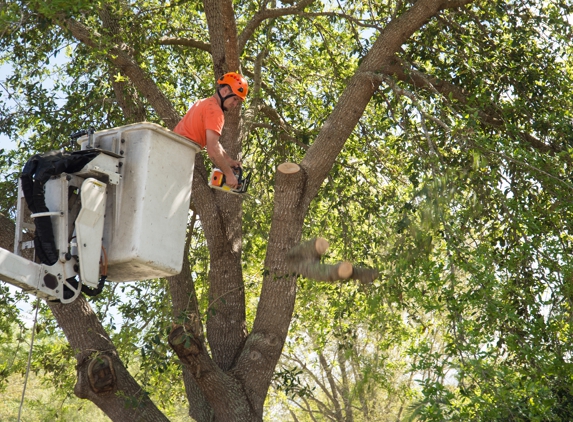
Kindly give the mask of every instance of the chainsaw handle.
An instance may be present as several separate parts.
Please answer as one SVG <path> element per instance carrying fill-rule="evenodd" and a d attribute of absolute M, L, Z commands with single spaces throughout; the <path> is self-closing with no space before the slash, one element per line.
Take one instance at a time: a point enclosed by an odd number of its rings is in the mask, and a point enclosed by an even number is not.
<path fill-rule="evenodd" d="M 243 171 L 243 170 L 241 166 L 234 166 L 236 167 L 231 167 L 240 185 L 242 179 Z"/>

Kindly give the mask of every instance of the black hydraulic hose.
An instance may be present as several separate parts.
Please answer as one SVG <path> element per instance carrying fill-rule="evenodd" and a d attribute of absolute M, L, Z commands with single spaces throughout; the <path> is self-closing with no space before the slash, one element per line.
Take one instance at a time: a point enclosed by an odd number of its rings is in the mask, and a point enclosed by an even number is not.
<path fill-rule="evenodd" d="M 64 173 L 74 173 L 79 171 L 89 162 L 97 156 L 100 152 L 92 151 L 80 151 L 69 153 L 57 151 L 53 151 L 45 154 L 38 154 L 31 157 L 25 165 L 20 177 L 22 188 L 27 205 L 32 213 L 40 213 L 49 211 L 46 205 L 44 194 L 44 187 L 50 177 Z M 46 265 L 54 265 L 58 259 L 58 251 L 56 247 L 50 215 L 35 218 L 34 223 L 36 227 L 34 239 L 36 254 L 42 263 Z"/>

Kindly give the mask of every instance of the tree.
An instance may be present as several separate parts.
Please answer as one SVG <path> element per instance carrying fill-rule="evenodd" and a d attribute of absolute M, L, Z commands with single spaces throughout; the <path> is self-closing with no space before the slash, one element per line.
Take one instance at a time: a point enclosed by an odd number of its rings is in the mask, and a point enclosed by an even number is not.
<path fill-rule="evenodd" d="M 191 417 L 199 421 L 260 420 L 272 378 L 290 327 L 299 282 L 289 263 L 288 252 L 305 238 L 318 235 L 311 219 L 329 202 L 339 209 L 343 197 L 353 227 L 341 243 L 342 258 L 364 258 L 372 240 L 384 283 L 366 294 L 372 299 L 394 305 L 420 328 L 440 330 L 446 345 L 438 354 L 423 339 L 409 353 L 416 358 L 411 370 L 436 373 L 422 384 L 418 414 L 427 419 L 460 418 L 525 420 L 528 416 L 557 420 L 569 414 L 567 378 L 571 370 L 561 368 L 569 355 L 569 288 L 565 281 L 570 272 L 569 181 L 571 128 L 566 105 L 570 105 L 569 27 L 564 17 L 572 11 L 568 2 L 493 2 L 422 0 L 415 2 L 346 2 L 336 6 L 305 0 L 280 4 L 205 0 L 173 3 L 27 2 L 12 2 L 3 7 L 1 49 L 16 67 L 7 84 L 26 101 L 18 113 L 3 112 L 0 131 L 27 136 L 22 146 L 38 152 L 66 144 L 62 135 L 87 122 L 109 127 L 145 119 L 173 128 L 184 111 L 189 92 L 210 94 L 213 79 L 226 71 L 241 70 L 254 85 L 247 110 L 230 114 L 222 141 L 233 156 L 241 150 L 256 153 L 252 161 L 271 194 L 260 194 L 260 205 L 273 205 L 255 232 L 267 230 L 261 289 L 252 323 L 247 318 L 245 275 L 254 271 L 243 267 L 243 245 L 250 252 L 262 247 L 249 231 L 241 232 L 243 222 L 253 222 L 256 211 L 243 210 L 239 199 L 212 192 L 206 185 L 207 168 L 201 155 L 196 160 L 192 203 L 210 254 L 206 307 L 187 255 L 182 274 L 168 279 L 169 299 L 175 328 L 168 337 L 179 357 Z M 82 297 L 71 305 L 49 304 L 51 312 L 77 354 L 76 395 L 91 400 L 113 420 L 167 420 L 126 367 L 116 347 L 90 304 Z M 65 96 L 64 105 L 41 82 L 44 62 L 64 47 L 72 51 L 63 79 L 54 84 Z M 109 387 L 93 388 L 86 371 L 95 362 L 114 370 Z M 380 232 L 361 239 L 363 216 L 383 205 L 373 224 Z M 458 385 L 447 385 L 445 373 L 454 367 Z M 295 171 L 280 171 L 282 162 L 296 162 Z M 368 208 L 349 205 L 349 193 Z"/>

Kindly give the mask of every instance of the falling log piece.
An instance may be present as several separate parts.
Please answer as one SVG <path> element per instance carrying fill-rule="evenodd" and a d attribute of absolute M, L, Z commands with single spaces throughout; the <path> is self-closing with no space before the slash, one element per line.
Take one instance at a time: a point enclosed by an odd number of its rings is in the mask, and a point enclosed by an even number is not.
<path fill-rule="evenodd" d="M 347 279 L 351 276 L 353 271 L 352 264 L 348 262 L 341 262 L 334 265 L 322 264 L 317 261 L 302 261 L 292 267 L 291 267 L 295 272 L 308 278 L 320 281 L 333 281 Z"/>
<path fill-rule="evenodd" d="M 353 267 L 353 271 L 350 277 L 352 279 L 358 280 L 364 284 L 369 284 L 373 282 L 379 275 L 379 271 L 373 268 L 369 268 Z"/>
<path fill-rule="evenodd" d="M 325 253 L 329 245 L 325 239 L 319 237 L 300 243 L 292 248 L 287 254 L 287 262 L 291 270 L 305 277 L 319 281 L 332 281 L 349 279 L 349 278 L 358 280 L 362 283 L 371 283 L 380 274 L 376 269 L 355 267 L 349 262 L 345 261 L 334 265 L 322 264 L 320 261 L 321 256 Z"/>
<path fill-rule="evenodd" d="M 315 261 L 319 260 L 321 256 L 325 253 L 329 246 L 329 243 L 323 238 L 314 238 L 304 242 L 302 242 L 292 248 L 287 254 L 287 258 L 290 262 L 294 263 L 298 261 L 306 261 L 310 260 Z"/>

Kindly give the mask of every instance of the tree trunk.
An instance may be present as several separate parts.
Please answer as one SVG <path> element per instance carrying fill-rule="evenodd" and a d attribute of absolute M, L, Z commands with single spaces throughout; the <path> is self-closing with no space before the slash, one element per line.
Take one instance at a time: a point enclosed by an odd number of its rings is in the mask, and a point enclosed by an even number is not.
<path fill-rule="evenodd" d="M 330 396 L 334 410 L 334 415 L 337 422 L 344 422 L 342 410 L 338 396 L 338 388 L 335 381 L 334 377 L 332 373 L 331 367 L 326 360 L 323 353 L 319 352 L 318 354 L 320 366 L 322 367 L 322 372 L 326 373 L 326 377 L 329 384 L 330 390 Z"/>
<path fill-rule="evenodd" d="M 341 379 L 342 383 L 341 388 L 341 393 L 343 400 L 345 415 L 344 422 L 354 422 L 353 414 L 352 403 L 350 391 L 350 385 L 346 368 L 346 361 L 345 350 L 340 343 L 337 352 L 337 358 L 339 366 L 341 373 Z"/>
<path fill-rule="evenodd" d="M 74 302 L 67 304 L 48 302 L 50 308 L 59 325 L 63 330 L 73 350 L 77 350 L 76 358 L 78 380 L 74 390 L 78 397 L 88 399 L 98 406 L 111 419 L 115 421 L 126 421 L 130 420 L 147 421 L 169 421 L 157 408 L 127 370 L 120 359 L 114 346 L 92 309 L 81 294 Z"/>

